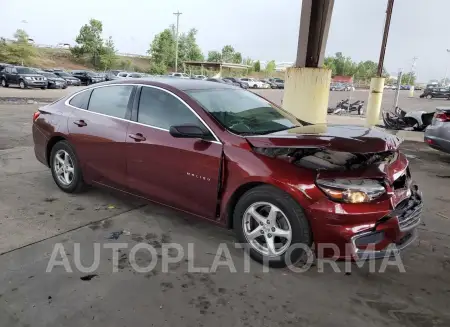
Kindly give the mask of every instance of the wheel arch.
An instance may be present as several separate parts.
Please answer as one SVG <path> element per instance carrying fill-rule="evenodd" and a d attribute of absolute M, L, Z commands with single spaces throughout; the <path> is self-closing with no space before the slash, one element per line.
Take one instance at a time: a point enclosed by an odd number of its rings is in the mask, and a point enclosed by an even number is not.
<path fill-rule="evenodd" d="M 50 156 L 52 149 L 54 146 L 56 144 L 61 141 L 67 140 L 66 138 L 60 135 L 55 135 L 47 142 L 46 153 L 46 161 L 48 166 L 50 167 Z"/>

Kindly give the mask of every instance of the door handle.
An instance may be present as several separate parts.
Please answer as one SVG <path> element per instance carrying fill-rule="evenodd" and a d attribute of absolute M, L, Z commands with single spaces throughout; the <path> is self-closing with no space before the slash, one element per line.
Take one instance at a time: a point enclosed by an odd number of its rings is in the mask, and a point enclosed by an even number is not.
<path fill-rule="evenodd" d="M 136 142 L 145 141 L 146 139 L 141 133 L 138 133 L 134 134 L 129 134 L 128 136 L 136 141 Z"/>
<path fill-rule="evenodd" d="M 87 123 L 83 120 L 77 120 L 79 121 L 74 121 L 73 123 L 78 126 L 81 127 L 87 126 Z"/>

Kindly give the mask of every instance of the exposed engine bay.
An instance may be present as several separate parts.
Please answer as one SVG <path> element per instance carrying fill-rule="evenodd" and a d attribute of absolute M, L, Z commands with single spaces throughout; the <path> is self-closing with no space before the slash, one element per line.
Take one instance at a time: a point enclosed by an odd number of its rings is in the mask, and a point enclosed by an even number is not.
<path fill-rule="evenodd" d="M 322 148 L 283 148 L 276 147 L 272 148 L 253 148 L 255 152 L 271 157 L 285 160 L 302 167 L 314 170 L 327 170 L 338 171 L 353 170 L 379 163 L 385 162 L 386 163 L 390 162 L 395 158 L 396 153 L 392 151 L 373 153 L 354 153 L 334 151 Z"/>

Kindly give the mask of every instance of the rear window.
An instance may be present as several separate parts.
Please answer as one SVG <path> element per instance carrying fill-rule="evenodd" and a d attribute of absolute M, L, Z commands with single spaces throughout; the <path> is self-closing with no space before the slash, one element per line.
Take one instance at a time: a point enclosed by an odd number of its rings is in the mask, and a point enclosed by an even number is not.
<path fill-rule="evenodd" d="M 75 107 L 86 110 L 88 107 L 89 100 L 91 92 L 91 90 L 89 90 L 80 93 L 74 96 L 69 102 L 69 104 Z"/>
<path fill-rule="evenodd" d="M 94 89 L 90 98 L 88 110 L 94 112 L 99 113 L 110 116 L 124 119 L 126 115 L 128 105 L 132 91 L 134 87 L 131 85 L 119 85 L 115 86 L 102 87 Z"/>

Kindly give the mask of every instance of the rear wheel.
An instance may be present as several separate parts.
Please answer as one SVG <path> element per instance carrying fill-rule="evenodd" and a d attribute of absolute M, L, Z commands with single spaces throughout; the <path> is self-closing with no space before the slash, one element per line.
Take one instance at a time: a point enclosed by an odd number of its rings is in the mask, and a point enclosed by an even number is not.
<path fill-rule="evenodd" d="M 81 168 L 77 157 L 70 144 L 66 141 L 60 141 L 53 146 L 50 157 L 50 162 L 52 175 L 55 182 L 60 189 L 67 193 L 76 193 L 82 191 L 84 188 L 85 184 L 83 180 Z"/>
<path fill-rule="evenodd" d="M 254 84 L 253 88 L 256 89 L 258 88 L 257 84 Z"/>
<path fill-rule="evenodd" d="M 272 186 L 265 185 L 256 187 L 246 192 L 239 200 L 235 208 L 233 215 L 234 228 L 239 242 L 248 244 L 250 252 L 250 256 L 255 260 L 261 263 L 266 263 L 272 267 L 283 267 L 289 264 L 295 264 L 306 254 L 305 249 L 309 249 L 312 243 L 312 236 L 308 222 L 299 204 L 286 193 Z"/>
<path fill-rule="evenodd" d="M 8 83 L 7 83 L 5 78 L 3 78 L 2 77 L 1 82 L 2 87 L 8 87 L 9 86 Z"/>
<path fill-rule="evenodd" d="M 430 94 L 425 97 L 428 99 L 432 99 L 432 95 Z"/>

